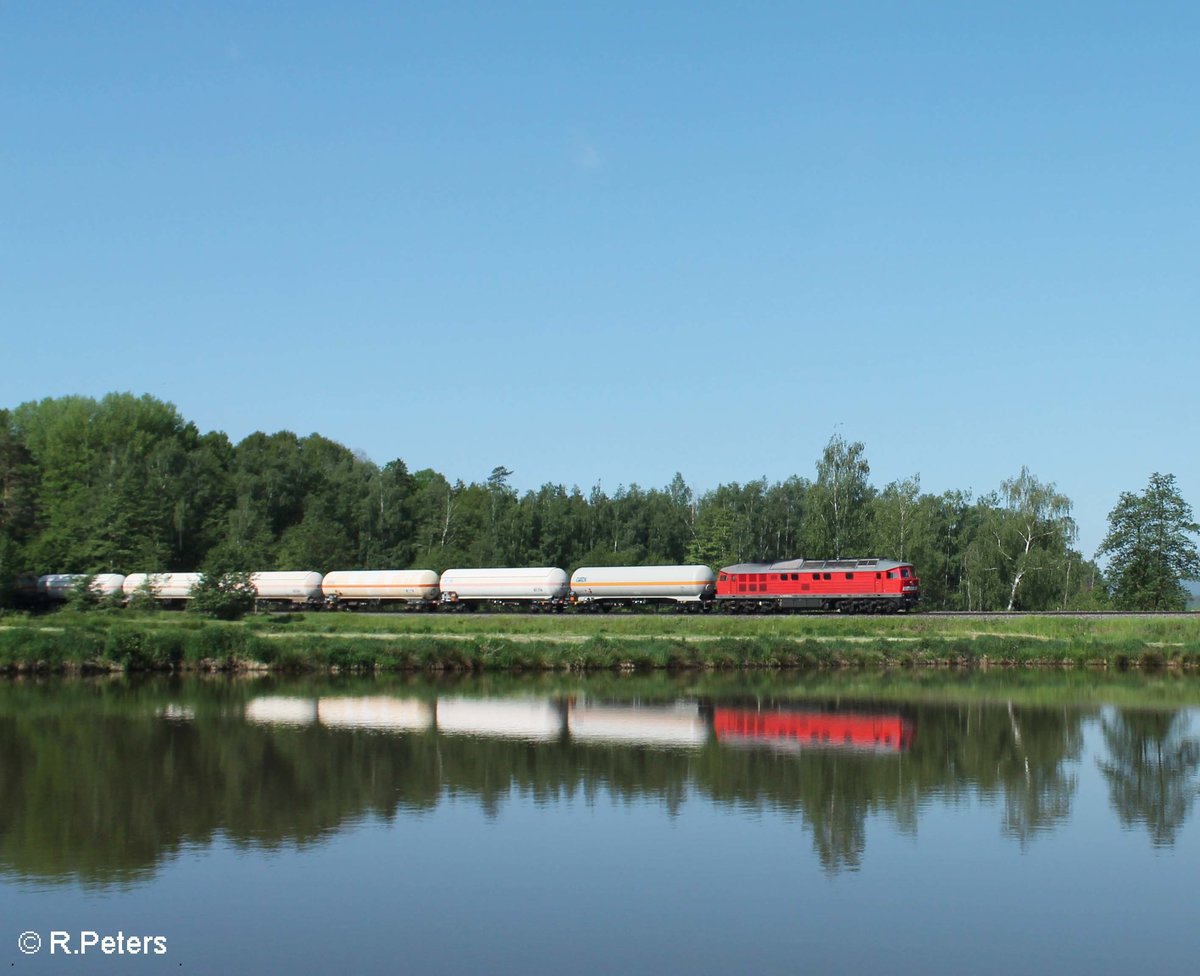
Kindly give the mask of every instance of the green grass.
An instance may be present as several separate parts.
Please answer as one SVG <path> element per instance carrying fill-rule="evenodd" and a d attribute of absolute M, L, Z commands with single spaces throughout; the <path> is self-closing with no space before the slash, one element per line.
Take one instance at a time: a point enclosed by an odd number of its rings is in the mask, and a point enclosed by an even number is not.
<path fill-rule="evenodd" d="M 0 670 L 231 670 L 255 668 L 278 670 L 541 671 L 604 670 L 956 667 L 1027 666 L 1031 667 L 1192 668 L 1200 666 L 1200 618 L 1076 618 L 1054 617 L 989 618 L 784 616 L 748 617 L 672 615 L 398 614 L 370 616 L 343 614 L 259 615 L 237 623 L 217 622 L 182 613 L 63 612 L 37 617 L 9 614 L 0 619 Z"/>

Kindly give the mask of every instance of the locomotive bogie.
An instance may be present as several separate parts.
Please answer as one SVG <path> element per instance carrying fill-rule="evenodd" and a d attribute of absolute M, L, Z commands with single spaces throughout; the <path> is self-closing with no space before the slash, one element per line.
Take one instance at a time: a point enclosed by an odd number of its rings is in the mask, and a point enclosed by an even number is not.
<path fill-rule="evenodd" d="M 715 596 L 716 576 L 709 567 L 698 565 L 639 567 L 627 566 L 605 567 L 581 567 L 572 574 L 570 583 L 571 601 L 579 606 L 624 605 L 636 605 L 651 602 L 664 602 L 680 604 L 708 604 Z"/>
<path fill-rule="evenodd" d="M 379 570 L 375 571 L 336 571 L 326 574 L 322 581 L 321 588 L 327 605 L 344 608 L 386 605 L 410 605 L 424 608 L 435 606 L 440 595 L 438 574 L 430 570 L 408 570 L 402 571 Z"/>

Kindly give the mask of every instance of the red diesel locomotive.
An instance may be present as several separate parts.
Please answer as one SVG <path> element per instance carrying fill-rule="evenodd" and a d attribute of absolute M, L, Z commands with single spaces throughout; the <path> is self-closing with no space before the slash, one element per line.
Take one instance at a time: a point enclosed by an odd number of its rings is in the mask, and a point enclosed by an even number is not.
<path fill-rule="evenodd" d="M 763 612 L 797 610 L 822 610 L 846 613 L 890 613 L 912 610 L 920 599 L 920 582 L 911 564 L 880 558 L 813 560 L 798 559 L 771 563 L 744 563 L 723 568 L 719 573 L 716 588 L 716 601 L 720 609 L 735 612 Z"/>

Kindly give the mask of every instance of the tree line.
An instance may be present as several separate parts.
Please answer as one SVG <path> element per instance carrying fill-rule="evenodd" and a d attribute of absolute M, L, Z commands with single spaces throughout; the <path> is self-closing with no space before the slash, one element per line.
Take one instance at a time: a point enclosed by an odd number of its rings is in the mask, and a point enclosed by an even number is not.
<path fill-rule="evenodd" d="M 144 394 L 112 393 L 99 400 L 77 396 L 44 399 L 0 411 L 0 600 L 10 602 L 18 573 L 382 569 L 539 565 L 556 566 L 703 563 L 718 566 L 751 560 L 885 556 L 914 563 L 919 571 L 925 607 L 974 610 L 1011 609 L 1176 608 L 1187 601 L 1181 580 L 1200 577 L 1192 514 L 1170 475 L 1154 474 L 1146 490 L 1121 494 L 1099 554 L 1109 558 L 1105 567 L 1079 553 L 1070 499 L 1025 468 L 978 498 L 968 491 L 923 492 L 919 474 L 875 487 L 863 444 L 834 435 L 816 461 L 814 476 L 723 484 L 698 496 L 679 473 L 664 488 L 622 486 L 613 491 L 549 484 L 521 493 L 509 485 L 513 472 L 501 464 L 469 484 L 427 468 L 411 472 L 401 458 L 380 465 L 319 434 L 255 433 L 235 444 L 222 432 L 202 433 L 171 404 Z"/>

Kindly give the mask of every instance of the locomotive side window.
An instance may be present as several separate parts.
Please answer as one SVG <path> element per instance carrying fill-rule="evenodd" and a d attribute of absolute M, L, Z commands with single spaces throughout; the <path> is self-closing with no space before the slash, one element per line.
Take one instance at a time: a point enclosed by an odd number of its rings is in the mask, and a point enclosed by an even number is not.
<path fill-rule="evenodd" d="M 894 570 L 887 573 L 887 579 L 897 579 L 897 572 Z"/>
<path fill-rule="evenodd" d="M 720 581 L 725 582 L 723 581 L 727 581 L 727 575 L 723 573 L 719 576 Z"/>
<path fill-rule="evenodd" d="M 812 576 L 813 580 L 819 580 L 820 578 L 820 573 L 813 573 Z"/>
<path fill-rule="evenodd" d="M 823 578 L 826 580 L 831 580 L 832 578 L 832 574 L 827 572 L 823 574 Z"/>
<path fill-rule="evenodd" d="M 852 573 L 846 573 L 845 575 L 845 579 L 848 580 L 853 580 L 854 578 L 854 574 Z"/>

